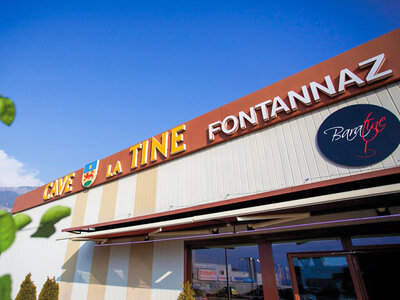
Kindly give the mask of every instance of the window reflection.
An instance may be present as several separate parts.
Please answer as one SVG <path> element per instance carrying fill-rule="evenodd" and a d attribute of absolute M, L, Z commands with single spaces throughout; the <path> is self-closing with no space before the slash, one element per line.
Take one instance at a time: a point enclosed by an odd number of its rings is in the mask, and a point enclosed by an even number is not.
<path fill-rule="evenodd" d="M 364 236 L 362 237 L 352 237 L 352 244 L 355 246 L 361 246 L 380 245 L 387 245 L 400 244 L 400 236 Z"/>
<path fill-rule="evenodd" d="M 292 242 L 273 243 L 272 245 L 273 257 L 274 261 L 275 273 L 279 297 L 280 300 L 293 300 L 293 291 L 289 267 L 289 261 L 288 263 L 287 253 L 296 252 L 330 251 L 333 250 L 342 250 L 342 245 L 339 239 L 333 239 L 329 240 L 312 240 L 314 241 L 307 240 Z"/>
<path fill-rule="evenodd" d="M 206 249 L 196 249 L 192 251 L 192 285 L 197 299 L 216 299 L 220 300 L 227 299 L 264 299 L 263 294 L 261 272 L 258 250 L 258 246 L 253 245 L 251 246 L 225 247 Z"/>
<path fill-rule="evenodd" d="M 213 295 L 217 295 L 222 290 L 227 287 L 225 280 L 226 280 L 225 250 L 222 248 L 217 248 L 215 249 L 197 249 L 192 251 L 192 286 L 195 292 L 196 299 L 202 299 L 199 297 L 205 297 Z"/>
<path fill-rule="evenodd" d="M 339 256 L 337 257 L 319 257 L 293 258 L 293 263 L 295 271 L 300 298 L 302 300 L 317 299 L 344 300 L 356 300 L 356 296 L 347 261 L 345 256 Z"/>

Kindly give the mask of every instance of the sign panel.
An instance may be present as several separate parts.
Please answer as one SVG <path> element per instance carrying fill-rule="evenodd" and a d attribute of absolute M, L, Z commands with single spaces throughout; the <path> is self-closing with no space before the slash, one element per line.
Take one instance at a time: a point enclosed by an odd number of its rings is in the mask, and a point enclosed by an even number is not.
<path fill-rule="evenodd" d="M 217 272 L 216 270 L 204 269 L 198 269 L 198 278 L 199 280 L 208 281 L 217 281 Z"/>
<path fill-rule="evenodd" d="M 398 147 L 400 139 L 400 123 L 397 117 L 392 113 L 386 109 L 375 105 L 364 104 L 354 105 L 343 108 L 330 115 L 322 124 L 317 133 L 317 143 L 319 148 L 323 155 L 331 161 L 338 164 L 346 166 L 358 167 L 365 166 L 377 163 L 383 160 L 387 157 Z"/>

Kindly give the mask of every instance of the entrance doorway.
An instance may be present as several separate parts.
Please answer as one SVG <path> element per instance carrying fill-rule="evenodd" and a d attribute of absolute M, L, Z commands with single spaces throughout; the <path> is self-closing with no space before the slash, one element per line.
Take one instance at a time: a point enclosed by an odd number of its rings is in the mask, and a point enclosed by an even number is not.
<path fill-rule="evenodd" d="M 290 270 L 293 281 L 294 300 L 369 300 L 396 299 L 397 291 L 398 278 L 395 274 L 400 266 L 400 249 L 372 249 L 370 250 L 357 250 L 353 252 L 309 253 L 292 253 L 288 255 Z"/>
<path fill-rule="evenodd" d="M 295 300 L 356 300 L 360 298 L 357 295 L 356 284 L 352 270 L 351 257 L 347 254 L 340 254 L 328 253 L 320 254 L 316 253 L 304 254 L 297 253 L 288 255 L 291 274 L 292 278 L 294 278 L 293 283 L 294 296 Z"/>
<path fill-rule="evenodd" d="M 301 239 L 271 242 L 260 241 L 258 245 L 240 244 L 229 243 L 225 240 L 219 243 L 207 241 L 203 241 L 188 246 L 189 267 L 187 271 L 196 295 L 196 299 L 263 299 L 286 300 L 383 300 L 398 299 L 397 277 L 393 275 L 400 267 L 400 235 L 365 235 L 318 239 Z"/>
<path fill-rule="evenodd" d="M 398 296 L 398 285 L 399 283 L 397 273 L 400 267 L 400 249 L 382 250 L 378 250 L 373 250 L 356 252 L 355 256 L 356 256 L 369 300 L 394 299 Z"/>

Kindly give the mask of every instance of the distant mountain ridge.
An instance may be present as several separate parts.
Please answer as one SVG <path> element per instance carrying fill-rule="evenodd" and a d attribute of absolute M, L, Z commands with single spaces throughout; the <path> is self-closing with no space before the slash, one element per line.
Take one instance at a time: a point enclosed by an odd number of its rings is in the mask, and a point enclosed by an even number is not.
<path fill-rule="evenodd" d="M 36 188 L 37 187 L 27 186 L 23 186 L 19 187 L 0 187 L 0 209 L 4 209 L 10 212 L 12 208 L 16 197 L 23 194 L 28 192 Z"/>

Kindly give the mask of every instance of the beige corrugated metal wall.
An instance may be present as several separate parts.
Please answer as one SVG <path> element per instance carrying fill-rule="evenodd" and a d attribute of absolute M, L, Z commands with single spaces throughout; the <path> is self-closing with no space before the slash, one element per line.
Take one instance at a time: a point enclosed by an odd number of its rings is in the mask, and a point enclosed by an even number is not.
<path fill-rule="evenodd" d="M 382 106 L 393 112 L 399 119 L 400 93 L 400 84 L 396 83 L 366 94 L 290 120 L 196 153 L 184 157 L 168 164 L 163 164 L 158 167 L 158 175 L 156 212 L 214 202 L 246 195 L 269 191 L 371 171 L 398 166 L 400 165 L 400 150 L 396 149 L 394 153 L 383 161 L 375 165 L 362 168 L 348 168 L 334 165 L 326 161 L 319 153 L 316 146 L 315 139 L 318 128 L 326 117 L 342 107 L 355 104 L 367 103 Z"/>

